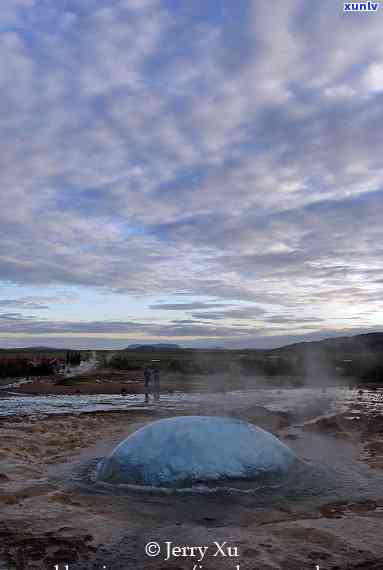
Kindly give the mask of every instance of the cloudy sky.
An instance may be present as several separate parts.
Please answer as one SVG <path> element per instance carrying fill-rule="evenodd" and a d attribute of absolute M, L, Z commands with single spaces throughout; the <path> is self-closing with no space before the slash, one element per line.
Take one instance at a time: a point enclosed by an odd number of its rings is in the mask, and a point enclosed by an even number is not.
<path fill-rule="evenodd" d="M 293 341 L 378 329 L 382 323 L 383 263 L 383 4 L 376 14 L 343 14 L 343 2 L 295 0 L 195 0 L 188 2 L 172 0 L 8 0 L 0 4 L 0 175 L 0 346 L 42 345 L 84 347 L 116 347 L 139 341 L 177 342 L 185 346 L 266 347 Z"/>

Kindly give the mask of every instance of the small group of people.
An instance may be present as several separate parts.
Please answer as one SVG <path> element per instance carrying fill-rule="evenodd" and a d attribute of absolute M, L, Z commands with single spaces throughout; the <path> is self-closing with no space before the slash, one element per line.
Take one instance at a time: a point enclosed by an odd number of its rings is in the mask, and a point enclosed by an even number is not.
<path fill-rule="evenodd" d="M 160 383 L 160 370 L 156 365 L 153 369 L 151 366 L 146 366 L 144 370 L 144 377 L 145 389 L 146 399 L 148 402 L 149 394 L 149 388 L 153 380 L 154 394 L 154 399 L 159 399 Z"/>
<path fill-rule="evenodd" d="M 159 386 L 160 380 L 160 371 L 158 367 L 153 368 L 149 366 L 145 366 L 144 373 L 145 387 L 149 386 L 152 380 L 153 380 L 154 386 Z"/>

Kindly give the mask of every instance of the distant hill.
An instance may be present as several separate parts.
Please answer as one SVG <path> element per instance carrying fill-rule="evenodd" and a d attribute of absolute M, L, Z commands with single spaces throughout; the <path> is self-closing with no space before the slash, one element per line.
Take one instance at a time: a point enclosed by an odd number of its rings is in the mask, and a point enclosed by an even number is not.
<path fill-rule="evenodd" d="M 383 382 L 383 333 L 379 332 L 345 337 L 330 338 L 319 341 L 315 341 L 298 343 L 276 349 L 267 353 L 276 359 L 276 364 L 279 369 L 286 368 L 286 362 L 288 362 L 294 374 L 312 378 L 325 377 L 338 377 L 342 376 L 356 379 L 365 382 Z"/>
<path fill-rule="evenodd" d="M 317 341 L 308 341 L 296 343 L 267 351 L 270 352 L 277 353 L 280 352 L 285 353 L 304 352 L 308 352 L 320 350 L 327 350 L 331 352 L 346 353 L 373 352 L 383 352 L 383 332 L 377 332 L 375 333 L 369 333 L 352 336 L 348 336 L 329 338 Z"/>
<path fill-rule="evenodd" d="M 179 345 L 177 344 L 167 343 L 158 343 L 154 344 L 132 344 L 128 346 L 125 350 L 141 350 L 154 351 L 159 350 L 157 351 L 166 350 L 180 350 L 184 349 Z"/>

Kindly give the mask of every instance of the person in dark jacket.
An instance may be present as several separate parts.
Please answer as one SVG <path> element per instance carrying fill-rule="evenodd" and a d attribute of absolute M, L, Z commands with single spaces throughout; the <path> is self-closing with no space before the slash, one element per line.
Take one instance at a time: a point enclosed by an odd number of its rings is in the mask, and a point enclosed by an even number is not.
<path fill-rule="evenodd" d="M 160 371 L 158 367 L 156 366 L 153 371 L 154 391 L 154 396 L 155 400 L 159 400 L 160 388 Z"/>
<path fill-rule="evenodd" d="M 160 382 L 160 371 L 158 367 L 155 367 L 153 371 L 153 374 L 154 386 L 159 388 Z"/>
<path fill-rule="evenodd" d="M 148 388 L 151 381 L 152 376 L 152 372 L 151 368 L 147 366 L 144 370 L 144 376 L 145 388 Z"/>

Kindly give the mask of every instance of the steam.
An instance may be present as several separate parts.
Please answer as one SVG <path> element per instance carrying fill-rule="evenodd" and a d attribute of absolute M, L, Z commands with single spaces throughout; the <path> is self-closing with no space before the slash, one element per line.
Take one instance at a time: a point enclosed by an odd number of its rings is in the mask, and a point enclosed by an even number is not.
<path fill-rule="evenodd" d="M 65 377 L 69 378 L 92 372 L 96 370 L 98 366 L 98 361 L 96 352 L 92 351 L 90 358 L 81 362 L 79 366 L 73 367 L 70 368 L 70 372 L 66 372 Z"/>

